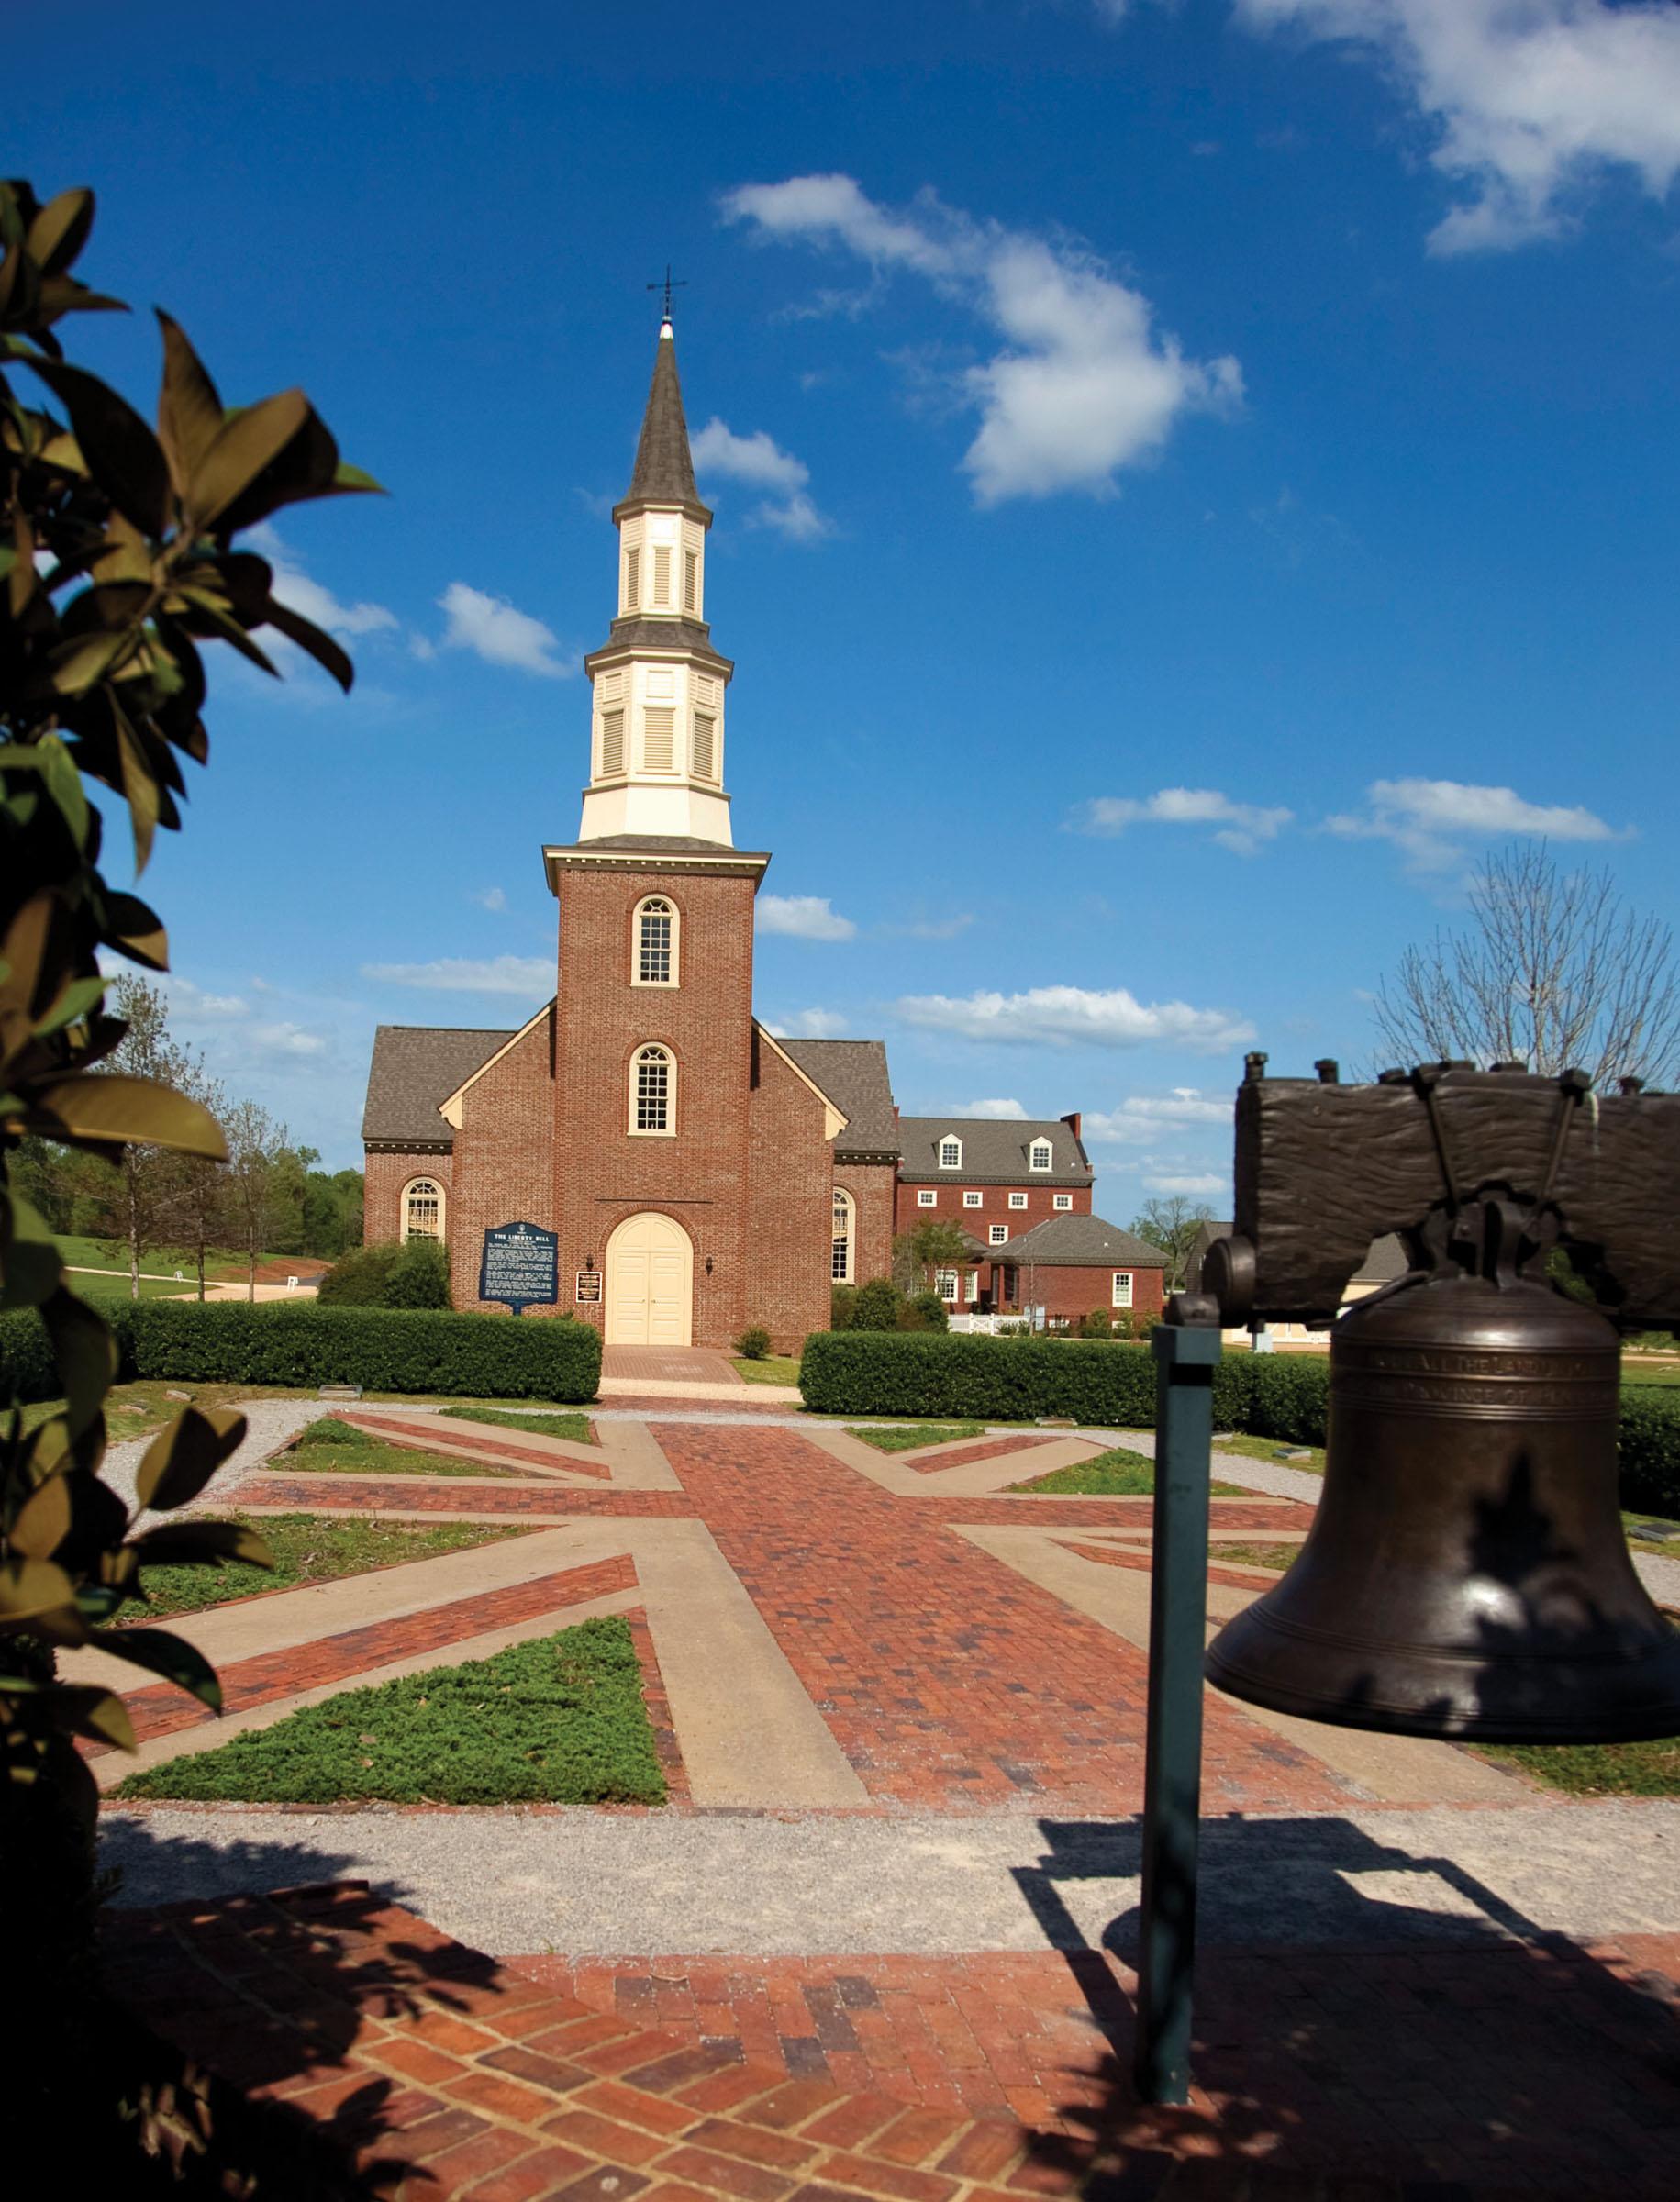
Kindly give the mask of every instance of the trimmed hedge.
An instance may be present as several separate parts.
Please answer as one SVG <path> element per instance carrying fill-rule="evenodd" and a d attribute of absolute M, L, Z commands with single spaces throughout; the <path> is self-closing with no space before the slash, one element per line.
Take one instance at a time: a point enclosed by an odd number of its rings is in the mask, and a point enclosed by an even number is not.
<path fill-rule="evenodd" d="M 1155 1422 L 1156 1365 L 1148 1348 L 1117 1342 L 849 1331 L 815 1334 L 806 1341 L 799 1377 L 805 1404 L 815 1412 L 1006 1421 L 1069 1415 L 1085 1426 L 1152 1429 Z M 1239 1354 L 1223 1359 L 1214 1370 L 1215 1428 L 1306 1446 L 1325 1444 L 1330 1378 L 1328 1357 Z M 1621 1388 L 1619 1451 L 1623 1506 L 1680 1519 L 1680 1390 L 1625 1385 Z"/>
<path fill-rule="evenodd" d="M 536 1398 L 562 1404 L 593 1400 L 598 1385 L 602 1348 L 598 1331 L 573 1318 L 530 1318 L 462 1312 L 152 1301 L 132 1305 L 127 1312 L 132 1375 L 144 1378 L 303 1386 L 346 1382 L 372 1390 Z"/>
<path fill-rule="evenodd" d="M 12 1396 L 28 1404 L 59 1396 L 61 1386 L 48 1334 L 37 1313 L 31 1307 L 0 1313 L 0 1397 Z"/>

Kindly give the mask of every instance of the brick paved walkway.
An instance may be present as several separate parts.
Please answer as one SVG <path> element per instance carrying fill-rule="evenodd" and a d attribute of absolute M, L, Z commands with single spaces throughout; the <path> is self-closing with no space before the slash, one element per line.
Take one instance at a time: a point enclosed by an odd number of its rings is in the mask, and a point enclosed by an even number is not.
<path fill-rule="evenodd" d="M 1481 1920 L 1453 1948 L 1207 1951 L 1198 1994 L 1197 2100 L 1182 2114 L 1140 2109 L 1128 2091 L 1132 1976 L 1107 1950 L 740 1959 L 662 1956 L 480 1958 L 350 1885 L 331 1892 L 112 1917 L 116 1978 L 146 2015 L 225 2077 L 310 2117 L 369 2194 L 495 2202 L 993 2202 L 1021 2194 L 1360 2199 L 1456 2194 L 1666 2195 L 1680 2134 L 1680 1936 L 1624 1935 L 1609 1945 L 1490 1942 Z M 611 1458 L 570 1475 L 515 1431 L 473 1425 L 473 1454 L 518 1481 L 317 1474 L 285 1464 L 245 1480 L 244 1507 L 519 1522 L 576 1548 L 575 1563 L 471 1595 L 455 1571 L 426 1608 L 314 1636 L 293 1621 L 290 1650 L 230 1660 L 223 1675 L 236 1717 L 508 1627 L 531 1629 L 604 1593 L 629 1611 L 677 1816 L 718 1797 L 718 1718 L 751 1702 L 801 1744 L 811 1791 L 873 1819 L 925 1811 L 1082 1820 L 1134 1814 L 1141 1804 L 1145 1655 L 1112 1596 L 1147 1567 L 1148 1501 L 1009 1494 L 1057 1437 L 991 1438 L 873 1474 L 853 1441 L 690 1415 L 601 1428 Z M 1314 1734 L 1208 1698 L 1204 1807 L 1212 1814 L 1331 1815 L 1375 1794 L 1415 1807 L 1433 1794 L 1427 1774 L 1376 1793 L 1314 1752 Z M 1214 1536 L 1288 1541 L 1308 1526 L 1310 1509 L 1288 1499 L 1216 1499 Z M 214 1741 L 198 1707 L 139 1681 L 128 1698 L 142 1735 Z M 775 1750 L 747 1769 L 762 1804 L 779 1806 Z M 1254 1589 L 1255 1571 L 1215 1564 L 1221 1596 Z M 406 1438 L 436 1449 L 447 1417 Z M 938 1487 L 939 1466 L 961 1468 L 964 1490 Z M 383 1414 L 380 1436 L 406 1441 L 400 1416 Z"/>

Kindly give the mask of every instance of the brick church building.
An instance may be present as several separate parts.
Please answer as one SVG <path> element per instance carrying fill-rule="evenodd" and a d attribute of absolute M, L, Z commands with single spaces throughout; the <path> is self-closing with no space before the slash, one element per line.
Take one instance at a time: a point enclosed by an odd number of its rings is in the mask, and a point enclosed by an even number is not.
<path fill-rule="evenodd" d="M 604 1328 L 607 1343 L 726 1346 L 748 1325 L 762 1325 L 784 1349 L 829 1323 L 829 1284 L 887 1273 L 894 1234 L 939 1214 L 966 1233 L 965 1258 L 938 1280 L 954 1307 L 1013 1306 L 1069 1265 L 1056 1251 L 1091 1254 L 1057 1294 L 1090 1306 L 1160 1306 L 1161 1255 L 1090 1215 L 1092 1173 L 1074 1116 L 1049 1123 L 900 1118 L 880 1041 L 779 1040 L 752 1015 L 753 906 L 770 855 L 735 848 L 725 777 L 725 697 L 733 672 L 705 619 L 709 512 L 697 495 L 669 320 L 663 323 L 629 489 L 612 515 L 618 537 L 617 617 L 584 667 L 592 686 L 591 761 L 576 840 L 543 848 L 546 879 L 560 906 L 556 992 L 517 1029 L 379 1027 L 364 1109 L 367 1241 L 429 1236 L 447 1242 L 457 1307 L 500 1306 L 479 1296 L 485 1234 L 521 1223 L 558 1237 L 555 1299 L 528 1313 L 573 1313 Z M 1025 1270 L 1004 1251 L 1030 1234 L 1038 1248 Z"/>

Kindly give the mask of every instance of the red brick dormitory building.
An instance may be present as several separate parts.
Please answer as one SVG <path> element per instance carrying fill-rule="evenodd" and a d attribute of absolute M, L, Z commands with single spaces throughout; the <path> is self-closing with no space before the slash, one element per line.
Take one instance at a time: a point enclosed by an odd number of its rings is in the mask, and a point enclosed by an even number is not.
<path fill-rule="evenodd" d="M 752 1323 L 785 1348 L 829 1323 L 830 1282 L 885 1274 L 894 1237 L 933 1213 L 968 1233 L 968 1258 L 939 1280 L 954 1307 L 1044 1305 L 1051 1314 L 1160 1304 L 1160 1255 L 1090 1215 L 1092 1174 L 1074 1117 L 1049 1122 L 900 1118 L 880 1041 L 779 1040 L 752 1017 L 753 904 L 770 856 L 734 848 L 724 770 L 725 696 L 733 671 L 704 620 L 708 511 L 697 496 L 669 321 L 663 323 L 629 491 L 612 515 L 618 533 L 618 610 L 605 644 L 584 661 L 593 693 L 590 768 L 577 840 L 543 849 L 547 879 L 560 906 L 556 993 L 517 1030 L 381 1026 L 375 1039 L 363 1124 L 368 1241 L 431 1235 L 448 1241 L 455 1305 L 479 1307 L 484 1234 L 520 1222 L 558 1237 L 556 1299 L 531 1314 L 572 1312 L 604 1327 L 608 1342 L 724 1345 Z M 1005 1253 L 1031 1240 L 1025 1265 Z"/>

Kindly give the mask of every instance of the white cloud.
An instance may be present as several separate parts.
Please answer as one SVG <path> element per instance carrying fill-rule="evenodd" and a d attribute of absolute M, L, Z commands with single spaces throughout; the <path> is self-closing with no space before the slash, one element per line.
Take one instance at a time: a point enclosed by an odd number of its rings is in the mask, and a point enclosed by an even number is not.
<path fill-rule="evenodd" d="M 773 1036 L 778 1038 L 829 1039 L 842 1035 L 847 1030 L 847 1020 L 843 1015 L 818 1007 L 810 1007 L 792 1014 L 785 1020 L 768 1026 Z"/>
<path fill-rule="evenodd" d="M 337 636 L 355 636 L 398 628 L 397 616 L 384 606 L 369 602 L 346 605 L 306 572 L 301 562 L 271 522 L 262 521 L 245 532 L 245 542 L 269 562 L 273 570 L 272 593 L 276 599 L 315 625 Z"/>
<path fill-rule="evenodd" d="M 187 1025 L 212 1021 L 217 1023 L 242 1018 L 250 1014 L 250 1004 L 239 995 L 223 995 L 206 991 L 186 976 L 172 973 L 160 981 L 167 997 L 170 1013 Z"/>
<path fill-rule="evenodd" d="M 991 1120 L 1025 1120 L 1027 1113 L 1021 1104 L 1014 1098 L 994 1097 L 977 1099 L 953 1106 L 941 1113 L 952 1118 Z"/>
<path fill-rule="evenodd" d="M 492 886 L 473 893 L 469 898 L 479 906 L 490 912 L 505 912 L 507 907 L 507 897 L 505 890 L 499 886 Z"/>
<path fill-rule="evenodd" d="M 818 509 L 807 492 L 808 468 L 794 455 L 781 449 L 763 429 L 746 437 L 737 435 L 716 415 L 692 440 L 692 453 L 696 472 L 705 479 L 718 477 L 735 480 L 768 493 L 748 515 L 749 523 L 770 528 L 795 542 L 814 542 L 831 531 L 831 524 Z"/>
<path fill-rule="evenodd" d="M 560 659 L 558 639 L 547 626 L 503 600 L 458 581 L 451 583 L 438 603 L 448 617 L 443 646 L 468 649 L 488 662 L 551 678 L 567 678 L 578 671 L 579 661 Z"/>
<path fill-rule="evenodd" d="M 546 994 L 554 984 L 554 969 L 550 958 L 505 955 L 487 959 L 442 958 L 425 963 L 365 963 L 360 968 L 363 978 L 389 984 L 447 992 L 524 995 Z"/>
<path fill-rule="evenodd" d="M 911 1025 L 986 1042 L 1063 1045 L 1073 1043 L 1125 1048 L 1168 1040 L 1196 1050 L 1221 1051 L 1253 1039 L 1253 1026 L 1224 1010 L 1195 1008 L 1179 1001 L 1144 1006 L 1127 989 L 1096 991 L 1059 984 L 1011 995 L 983 991 L 961 999 L 940 995 L 901 997 L 896 1006 L 901 1020 Z"/>
<path fill-rule="evenodd" d="M 325 1037 L 288 1020 L 251 1025 L 241 1029 L 239 1038 L 239 1051 L 262 1055 L 307 1058 L 322 1055 L 328 1051 L 328 1042 Z"/>
<path fill-rule="evenodd" d="M 1231 1098 L 1207 1099 L 1196 1089 L 1176 1089 L 1171 1095 L 1134 1095 L 1124 1098 L 1112 1112 L 1092 1111 L 1084 1113 L 1082 1128 L 1085 1142 L 1102 1145 L 1147 1145 L 1178 1132 L 1197 1131 L 1217 1126 L 1229 1129 L 1234 1118 Z"/>
<path fill-rule="evenodd" d="M 1168 1197 L 1177 1196 L 1192 1199 L 1208 1199 L 1217 1196 L 1229 1199 L 1230 1188 L 1229 1173 L 1203 1172 L 1185 1174 L 1169 1173 L 1146 1175 L 1143 1182 L 1146 1190 L 1152 1194 Z"/>
<path fill-rule="evenodd" d="M 1324 821 L 1326 830 L 1349 838 L 1388 840 L 1404 851 L 1413 868 L 1421 871 L 1446 871 L 1463 860 L 1465 841 L 1502 836 L 1541 836 L 1562 841 L 1599 841 L 1621 838 L 1608 824 L 1583 806 L 1534 804 L 1508 787 L 1411 778 L 1374 782 L 1367 791 L 1369 808 L 1363 815 L 1334 814 Z"/>
<path fill-rule="evenodd" d="M 760 895 L 756 906 L 755 927 L 759 933 L 822 940 L 843 940 L 854 938 L 857 929 L 854 922 L 833 911 L 829 897 Z"/>
<path fill-rule="evenodd" d="M 980 427 L 962 461 L 980 506 L 1071 490 L 1111 494 L 1117 471 L 1153 456 L 1185 411 L 1230 409 L 1241 399 L 1241 371 L 1230 357 L 1202 363 L 1185 357 L 1175 337 L 1152 330 L 1151 305 L 1085 248 L 1061 238 L 1052 242 L 950 208 L 924 191 L 907 211 L 894 211 L 871 201 L 851 176 L 828 173 L 739 187 L 724 195 L 725 218 L 750 222 L 761 239 L 841 248 L 866 261 L 876 272 L 901 268 L 930 281 L 945 298 L 962 303 L 1004 342 L 989 360 L 959 374 L 952 394 L 980 415 Z"/>
<path fill-rule="evenodd" d="M 1439 255 L 1511 247 L 1563 230 L 1587 186 L 1608 171 L 1631 172 L 1652 198 L 1663 197 L 1680 169 L 1680 10 L 1662 0 L 1611 6 L 1605 0 L 1237 0 L 1237 16 L 1259 31 L 1290 26 L 1310 38 L 1345 42 L 1373 52 L 1435 133 L 1431 161 L 1463 194 L 1428 240 Z"/>
<path fill-rule="evenodd" d="M 1076 829 L 1094 835 L 1117 836 L 1134 824 L 1148 823 L 1215 827 L 1208 839 L 1241 854 L 1252 854 L 1262 842 L 1272 840 L 1293 818 L 1289 808 L 1239 803 L 1215 790 L 1179 788 L 1165 788 L 1146 798 L 1096 797 L 1081 806 L 1073 817 Z"/>

